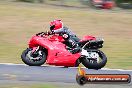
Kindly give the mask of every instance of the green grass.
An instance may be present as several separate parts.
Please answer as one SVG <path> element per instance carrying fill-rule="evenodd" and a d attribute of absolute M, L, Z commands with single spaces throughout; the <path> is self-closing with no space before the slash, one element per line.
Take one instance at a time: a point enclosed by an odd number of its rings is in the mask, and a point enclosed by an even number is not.
<path fill-rule="evenodd" d="M 50 84 L 30 84 L 26 85 L 22 84 L 9 84 L 7 85 L 1 85 L 0 87 L 3 88 L 55 88 L 57 87 Z"/>
<path fill-rule="evenodd" d="M 49 29 L 49 22 L 54 19 L 61 19 L 63 20 L 65 25 L 67 25 L 71 29 L 80 37 L 87 34 L 91 35 L 100 36 L 104 38 L 105 39 L 104 48 L 102 49 L 106 54 L 108 57 L 108 62 L 106 66 L 106 67 L 111 68 L 115 68 L 132 69 L 132 14 L 130 13 L 122 12 L 124 11 L 118 12 L 120 11 L 113 13 L 112 11 L 108 11 L 100 10 L 101 11 L 93 10 L 86 10 L 73 9 L 63 8 L 45 5 L 35 4 L 23 3 L 19 3 L 13 2 L 15 3 L 0 3 L 0 55 L 0 62 L 7 63 L 7 62 L 14 63 L 22 63 L 21 59 L 20 58 L 21 52 L 27 47 L 27 43 L 31 36 L 36 33 L 38 32 L 45 31 Z"/>
<path fill-rule="evenodd" d="M 40 85 L 35 85 L 30 88 L 56 88 L 56 87 L 50 84 L 42 84 Z"/>
<path fill-rule="evenodd" d="M 62 4 L 61 0 L 46 0 L 44 1 L 48 4 L 59 5 L 71 6 L 80 7 L 85 7 L 88 6 L 83 4 L 79 1 L 81 0 L 64 0 Z"/>

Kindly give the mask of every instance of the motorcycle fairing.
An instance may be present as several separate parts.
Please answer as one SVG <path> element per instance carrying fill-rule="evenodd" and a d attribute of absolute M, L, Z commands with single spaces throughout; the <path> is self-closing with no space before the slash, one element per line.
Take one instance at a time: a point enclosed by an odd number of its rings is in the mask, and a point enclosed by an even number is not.
<path fill-rule="evenodd" d="M 38 36 L 33 36 L 29 43 L 29 47 L 31 48 L 39 46 L 41 46 L 47 49 L 48 50 L 48 54 L 46 63 L 51 65 L 64 66 L 75 66 L 75 64 L 76 60 L 80 57 L 80 53 L 73 54 L 69 52 L 66 48 L 65 44 L 62 43 L 58 41 L 49 41 L 49 39 Z"/>

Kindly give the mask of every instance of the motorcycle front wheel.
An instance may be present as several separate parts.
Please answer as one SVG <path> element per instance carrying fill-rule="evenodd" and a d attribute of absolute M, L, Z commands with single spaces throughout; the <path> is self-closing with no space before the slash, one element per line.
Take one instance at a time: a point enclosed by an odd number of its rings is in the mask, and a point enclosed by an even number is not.
<path fill-rule="evenodd" d="M 82 59 L 82 63 L 86 68 L 91 69 L 96 69 L 97 70 L 102 68 L 106 65 L 107 61 L 107 57 L 106 56 L 102 51 L 98 50 L 96 51 L 89 51 L 92 52 L 96 52 L 97 53 L 100 60 L 101 61 L 95 60 L 94 59 L 96 58 L 91 58 L 83 57 Z M 92 60 L 92 61 L 91 62 L 91 60 Z"/>
<path fill-rule="evenodd" d="M 40 50 L 39 50 L 37 55 L 32 55 L 32 49 L 31 48 L 27 48 L 27 49 L 23 51 L 21 57 L 23 62 L 28 65 L 31 66 L 40 66 L 46 62 L 46 53 L 44 51 Z"/>

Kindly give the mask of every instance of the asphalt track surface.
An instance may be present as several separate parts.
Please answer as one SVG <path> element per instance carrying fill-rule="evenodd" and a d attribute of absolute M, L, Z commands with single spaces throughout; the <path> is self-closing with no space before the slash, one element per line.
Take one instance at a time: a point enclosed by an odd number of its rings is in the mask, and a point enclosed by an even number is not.
<path fill-rule="evenodd" d="M 62 85 L 77 85 L 76 80 L 75 80 L 77 72 L 77 68 L 66 68 L 62 67 L 48 66 L 29 66 L 22 64 L 0 64 L 0 85 L 3 84 L 3 85 L 6 84 L 16 82 L 23 82 L 28 83 L 26 82 L 35 83 L 52 83 L 56 83 Z M 99 70 L 94 70 L 86 69 L 84 70 L 88 73 L 86 74 L 130 74 L 132 77 L 132 70 L 128 70 L 114 69 L 104 69 L 106 68 Z M 120 88 L 132 88 L 132 82 L 128 84 L 113 84 L 115 85 L 109 84 L 94 84 L 94 87 L 90 87 L 93 84 L 88 84 L 88 86 L 91 88 L 95 88 L 97 86 L 99 88 Z M 83 87 L 85 88 L 87 86 Z"/>

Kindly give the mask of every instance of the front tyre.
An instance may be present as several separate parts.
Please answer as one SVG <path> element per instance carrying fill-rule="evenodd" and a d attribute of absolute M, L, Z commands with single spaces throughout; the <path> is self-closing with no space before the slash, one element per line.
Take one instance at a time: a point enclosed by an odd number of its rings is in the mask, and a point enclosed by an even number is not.
<path fill-rule="evenodd" d="M 33 56 L 32 53 L 32 49 L 30 48 L 26 48 L 28 49 L 24 50 L 21 56 L 23 62 L 28 65 L 31 66 L 40 66 L 46 62 L 46 53 L 44 51 L 40 50 L 39 50 L 37 55 Z"/>
<path fill-rule="evenodd" d="M 86 57 L 82 58 L 82 64 L 87 68 L 92 69 L 96 69 L 97 70 L 102 68 L 106 65 L 107 61 L 107 57 L 106 56 L 102 51 L 98 50 L 94 51 L 90 51 L 92 52 L 96 52 L 101 60 L 102 61 L 97 61 L 93 62 L 95 61 L 91 62 L 90 60 L 92 59 Z"/>

